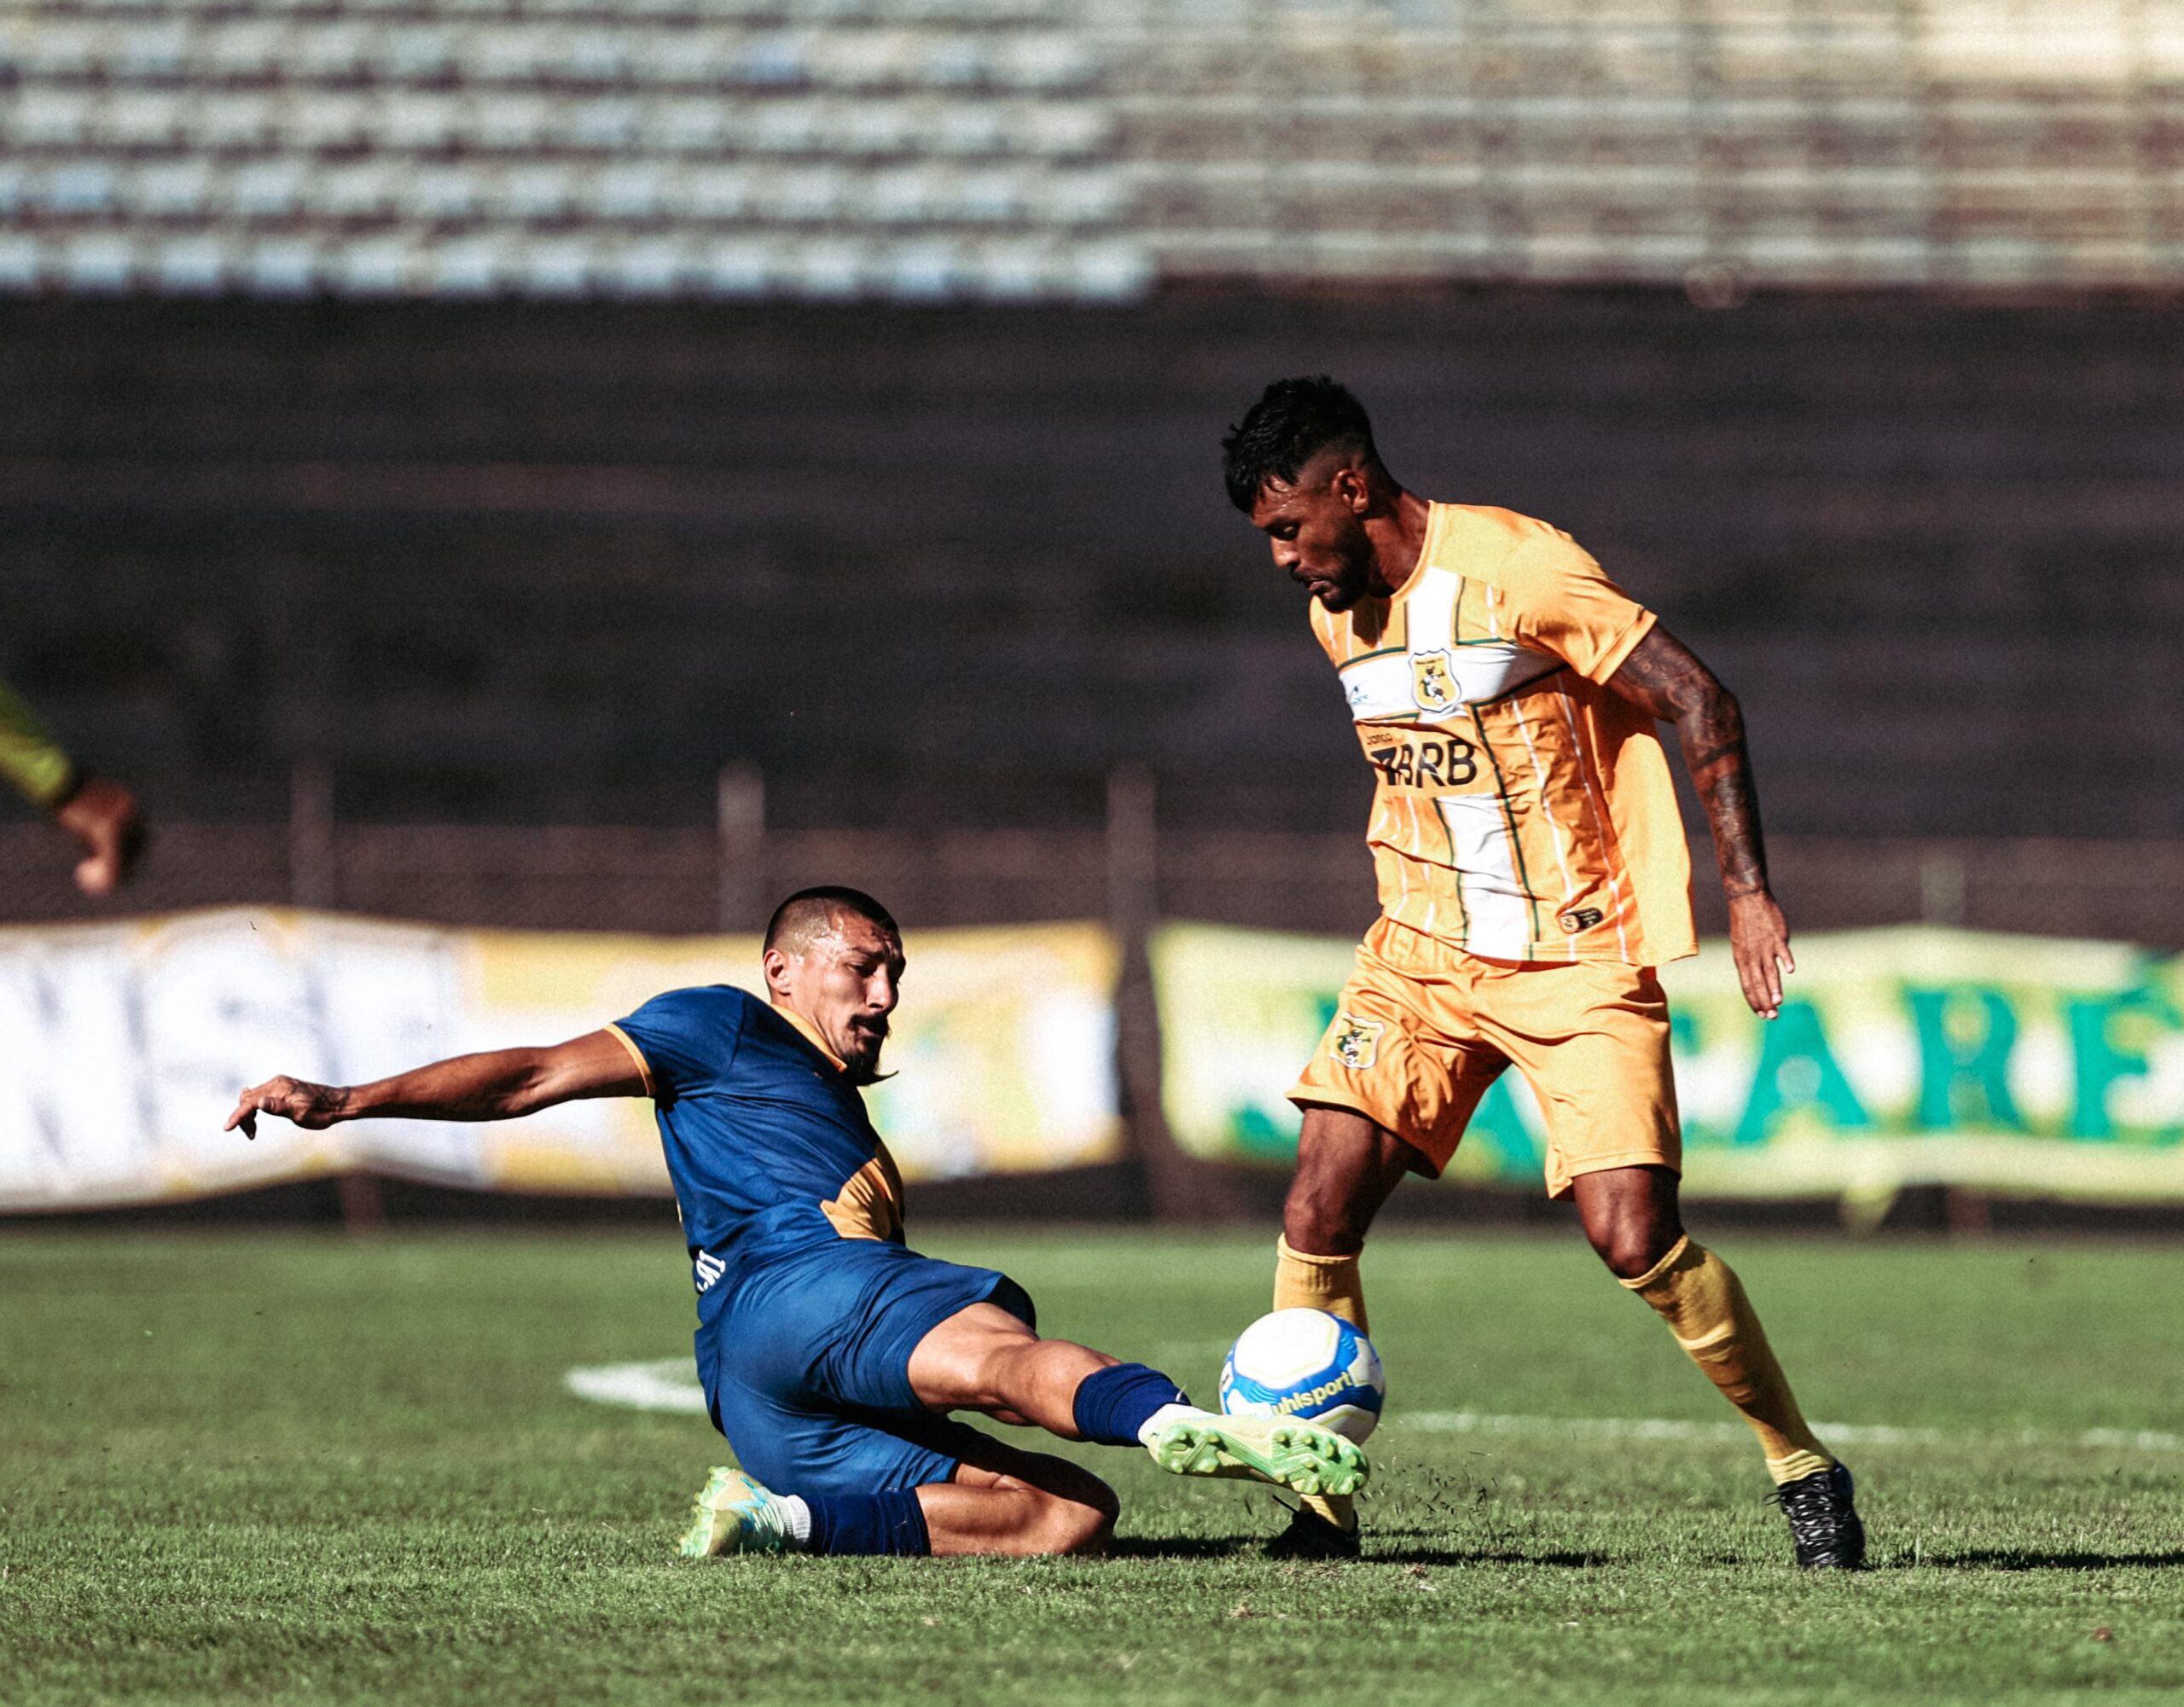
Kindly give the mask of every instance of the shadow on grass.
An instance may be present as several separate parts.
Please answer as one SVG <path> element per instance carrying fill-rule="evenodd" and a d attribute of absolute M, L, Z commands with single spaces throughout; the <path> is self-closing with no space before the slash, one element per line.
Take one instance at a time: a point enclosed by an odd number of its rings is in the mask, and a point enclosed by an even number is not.
<path fill-rule="evenodd" d="M 1978 1549 L 1950 1553 L 1928 1553 L 1915 1560 L 1902 1554 L 1889 1561 L 1889 1568 L 1931 1568 L 2012 1571 L 2045 1570 L 2085 1571 L 2135 1568 L 2171 1568 L 2184 1566 L 2184 1548 L 2138 1553 L 2053 1552 L 2029 1549 Z"/>
<path fill-rule="evenodd" d="M 1530 1552 L 1503 1549 L 1459 1549 L 1420 1546 L 1385 1547 L 1373 1547 L 1358 1563 L 1367 1565 L 1432 1565 L 1454 1568 L 1469 1565 L 1530 1565 L 1565 1568 L 1595 1568 L 1614 1563 L 1610 1555 L 1590 1552 Z M 1109 1555 L 1114 1559 L 1263 1559 L 1266 1536 L 1238 1536 L 1203 1538 L 1160 1537 L 1124 1537 L 1114 1541 Z"/>

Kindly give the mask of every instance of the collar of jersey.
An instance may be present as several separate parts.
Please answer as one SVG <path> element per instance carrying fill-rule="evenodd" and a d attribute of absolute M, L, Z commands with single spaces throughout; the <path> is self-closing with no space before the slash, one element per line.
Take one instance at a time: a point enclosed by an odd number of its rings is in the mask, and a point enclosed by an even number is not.
<path fill-rule="evenodd" d="M 781 1004 L 769 1002 L 773 1011 L 789 1023 L 826 1057 L 838 1071 L 847 1072 L 847 1065 L 828 1048 L 814 1025 L 801 1014 Z"/>
<path fill-rule="evenodd" d="M 1408 578 L 1391 595 L 1388 602 L 1391 608 L 1402 604 L 1419 584 L 1434 561 L 1437 544 L 1445 527 L 1450 507 L 1439 502 L 1429 501 L 1428 524 L 1418 556 Z"/>

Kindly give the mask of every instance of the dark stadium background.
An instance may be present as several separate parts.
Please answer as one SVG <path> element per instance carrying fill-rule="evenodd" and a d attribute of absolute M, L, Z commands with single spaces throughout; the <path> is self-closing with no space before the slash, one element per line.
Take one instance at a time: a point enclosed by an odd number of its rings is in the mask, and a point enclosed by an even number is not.
<path fill-rule="evenodd" d="M 1011 212 L 827 213 L 821 235 L 866 247 L 864 284 L 618 285 L 614 252 L 689 235 L 658 208 L 571 203 L 537 229 L 476 212 L 439 226 L 331 202 L 132 213 L 129 173 L 201 158 L 218 179 L 293 147 L 101 119 L 134 91 L 259 95 L 531 88 L 572 112 L 645 94 L 644 44 L 670 23 L 578 15 L 601 51 L 510 72 L 322 52 L 346 11 L 297 12 L 287 59 L 200 67 L 175 8 L 70 9 L 9 41 L 14 163 L 0 240 L 0 665 L 90 762 L 140 787 L 160 835 L 138 884 L 105 911 L 282 900 L 458 923 L 686 932 L 752 926 L 787 885 L 834 875 L 876 888 L 908 926 L 1159 915 L 1347 932 L 1373 910 L 1359 830 L 1369 785 L 1298 602 L 1221 493 L 1217 440 L 1269 378 L 1326 370 L 1362 393 L 1396 472 L 1422 492 L 1540 514 L 1571 531 L 1716 666 L 1745 703 L 1780 889 L 1800 930 L 1922 920 L 2184 949 L 2184 353 L 2175 300 L 2184 277 L 2184 89 L 2143 7 L 2088 8 L 2137 45 L 2116 70 L 2018 39 L 1954 62 L 1896 9 L 1791 8 L 1785 25 L 1562 19 L 1487 3 L 1391 9 L 1347 31 L 1312 9 L 735 9 L 746 52 L 716 83 L 753 120 L 796 99 L 1112 111 L 1067 149 L 1125 188 L 1092 225 L 1146 270 L 1049 272 L 1043 286 L 891 287 L 887 245 L 1061 229 L 1029 189 Z M 650 159 L 629 139 L 412 146 L 361 124 L 312 155 L 324 172 Z M 1124 1026 L 1144 1171 L 1080 1184 L 1085 1208 L 1264 1207 L 1264 1184 L 1178 1193 L 1142 1094 L 1149 1020 L 1135 981 Z M 589 284 L 540 286 L 517 264 L 482 299 L 433 282 L 434 248 L 471 239 L 590 244 Z M 84 917 L 49 831 L 11 803 L 0 829 L 0 918 Z M 853 76 L 828 55 L 892 32 L 934 55 Z M 879 184 L 871 145 L 821 128 L 804 154 Z M 177 283 L 166 241 L 227 243 L 226 271 Z M 415 252 L 400 283 L 343 258 L 392 233 Z M 315 282 L 266 281 L 271 243 L 317 242 Z M 799 215 L 760 211 L 718 229 L 793 250 Z M 335 1193 L 313 1186 L 266 1195 L 278 1213 L 329 1212 Z M 706 158 L 763 175 L 779 165 L 729 135 Z M 463 37 L 479 55 L 527 15 L 514 6 Z M 1246 212 L 1221 201 L 1231 165 L 1258 174 Z M 1003 1199 L 965 1185 L 932 1197 L 984 1210 Z M 1909 1193 L 1908 1221 L 1949 1213 L 1941 1193 Z M 967 42 L 987 73 L 935 71 Z M 32 95 L 91 116 L 31 120 Z M 1700 846 L 1702 925 L 1720 922 Z M 419 3 L 383 31 L 444 21 Z"/>

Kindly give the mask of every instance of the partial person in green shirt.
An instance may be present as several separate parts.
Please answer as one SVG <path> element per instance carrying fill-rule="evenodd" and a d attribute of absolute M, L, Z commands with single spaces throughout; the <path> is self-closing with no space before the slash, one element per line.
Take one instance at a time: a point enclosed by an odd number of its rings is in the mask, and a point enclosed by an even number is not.
<path fill-rule="evenodd" d="M 0 774 L 77 840 L 85 854 L 75 868 L 74 880 L 83 893 L 97 898 L 111 894 L 126 876 L 144 843 L 144 829 L 133 794 L 121 785 L 81 771 L 24 702 L 0 680 Z"/>

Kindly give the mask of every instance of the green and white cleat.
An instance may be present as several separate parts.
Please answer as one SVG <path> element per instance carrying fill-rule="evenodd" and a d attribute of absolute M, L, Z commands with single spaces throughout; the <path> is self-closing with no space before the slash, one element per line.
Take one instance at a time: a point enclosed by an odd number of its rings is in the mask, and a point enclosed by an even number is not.
<path fill-rule="evenodd" d="M 1371 1473 L 1368 1457 L 1357 1444 L 1319 1425 L 1298 1418 L 1199 1414 L 1179 1417 L 1157 1430 L 1147 1448 L 1159 1467 L 1176 1474 L 1257 1480 L 1287 1488 L 1299 1495 L 1348 1495 L 1362 1487 Z"/>
<path fill-rule="evenodd" d="M 687 1558 L 698 1559 L 738 1553 L 775 1553 L 786 1550 L 788 1536 L 778 1507 L 769 1490 L 737 1468 L 720 1466 L 712 1469 L 708 1482 L 694 1501 L 691 1525 L 681 1540 L 679 1552 Z"/>

